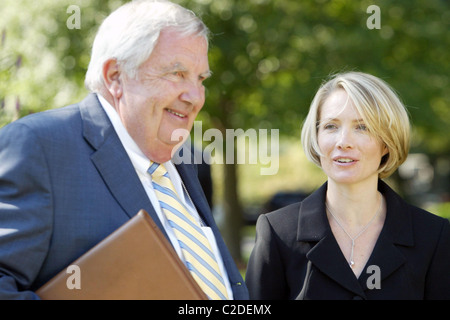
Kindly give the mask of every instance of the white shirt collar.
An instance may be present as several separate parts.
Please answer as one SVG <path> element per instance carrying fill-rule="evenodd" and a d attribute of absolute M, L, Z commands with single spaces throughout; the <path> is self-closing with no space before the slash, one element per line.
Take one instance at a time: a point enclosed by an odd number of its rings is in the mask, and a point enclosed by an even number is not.
<path fill-rule="evenodd" d="M 100 102 L 103 108 L 107 114 L 117 134 L 132 162 L 135 168 L 140 172 L 145 172 L 148 170 L 150 161 L 143 153 L 135 142 L 129 134 L 125 128 L 118 114 L 112 105 L 103 97 L 99 94 L 97 94 Z"/>

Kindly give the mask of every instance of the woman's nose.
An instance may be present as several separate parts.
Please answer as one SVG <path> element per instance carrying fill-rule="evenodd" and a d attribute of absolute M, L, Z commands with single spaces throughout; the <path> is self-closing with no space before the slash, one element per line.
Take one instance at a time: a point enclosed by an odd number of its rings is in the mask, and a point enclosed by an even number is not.
<path fill-rule="evenodd" d="M 340 149 L 349 149 L 353 148 L 353 143 L 351 130 L 350 130 L 343 128 L 339 134 L 339 137 L 337 143 L 337 147 Z"/>

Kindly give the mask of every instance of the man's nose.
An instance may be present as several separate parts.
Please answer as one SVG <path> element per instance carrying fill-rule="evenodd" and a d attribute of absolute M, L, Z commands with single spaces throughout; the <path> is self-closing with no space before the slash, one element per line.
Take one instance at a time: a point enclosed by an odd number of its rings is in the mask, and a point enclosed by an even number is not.
<path fill-rule="evenodd" d="M 203 106 L 205 98 L 205 89 L 203 85 L 201 83 L 187 82 L 183 91 L 180 97 L 181 100 L 194 106 Z"/>

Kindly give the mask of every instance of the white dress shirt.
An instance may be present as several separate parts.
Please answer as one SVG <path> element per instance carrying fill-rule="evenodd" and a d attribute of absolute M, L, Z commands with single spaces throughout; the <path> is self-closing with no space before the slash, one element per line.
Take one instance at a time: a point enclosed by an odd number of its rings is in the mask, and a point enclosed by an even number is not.
<path fill-rule="evenodd" d="M 119 116 L 116 111 L 110 104 L 110 103 L 99 94 L 97 94 L 100 102 L 111 122 L 134 167 L 139 178 L 159 218 L 175 250 L 182 261 L 185 262 L 182 252 L 177 239 L 166 217 L 161 210 L 160 205 L 153 188 L 151 176 L 147 171 L 150 165 L 150 161 L 143 153 L 128 133 L 121 121 Z M 189 211 L 192 215 L 200 224 L 214 252 L 220 269 L 223 276 L 229 299 L 233 299 L 233 296 L 230 284 L 224 264 L 216 243 L 214 235 L 210 227 L 204 225 L 195 207 L 183 186 L 181 178 L 173 163 L 169 161 L 164 164 L 168 172 L 174 186 L 183 203 L 188 207 Z"/>

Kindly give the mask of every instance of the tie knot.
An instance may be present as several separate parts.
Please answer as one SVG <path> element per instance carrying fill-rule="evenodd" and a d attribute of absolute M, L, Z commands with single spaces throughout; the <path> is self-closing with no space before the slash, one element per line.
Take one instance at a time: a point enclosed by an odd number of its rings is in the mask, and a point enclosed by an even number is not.
<path fill-rule="evenodd" d="M 165 165 L 161 164 L 155 162 L 151 162 L 148 172 L 152 177 L 157 178 L 161 177 L 167 174 L 167 169 L 163 166 Z"/>

